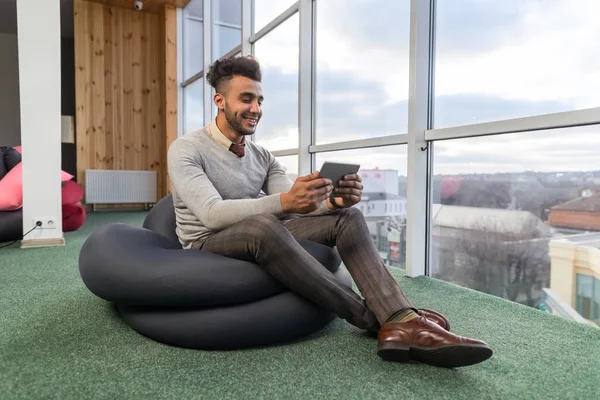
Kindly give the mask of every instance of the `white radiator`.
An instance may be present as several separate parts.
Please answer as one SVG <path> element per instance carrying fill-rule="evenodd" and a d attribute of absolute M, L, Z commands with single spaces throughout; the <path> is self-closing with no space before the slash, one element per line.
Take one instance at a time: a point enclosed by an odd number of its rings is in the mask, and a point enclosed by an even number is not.
<path fill-rule="evenodd" d="M 86 204 L 109 204 L 143 203 L 145 204 L 157 202 L 157 176 L 156 171 L 114 170 L 91 170 L 89 169 L 85 171 L 85 200 Z"/>

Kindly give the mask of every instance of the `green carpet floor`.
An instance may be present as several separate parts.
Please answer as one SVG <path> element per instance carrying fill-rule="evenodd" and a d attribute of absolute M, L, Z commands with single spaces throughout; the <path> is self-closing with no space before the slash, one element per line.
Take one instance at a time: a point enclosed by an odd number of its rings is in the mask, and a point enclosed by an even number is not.
<path fill-rule="evenodd" d="M 600 399 L 600 330 L 578 324 L 532 309 L 430 278 L 411 279 L 394 272 L 408 296 L 419 306 L 434 308 L 448 316 L 455 332 L 487 341 L 495 350 L 494 356 L 486 362 L 475 366 L 451 370 L 415 364 L 407 365 L 384 362 L 375 353 L 376 341 L 339 318 L 321 331 L 301 341 L 271 347 L 229 352 L 208 352 L 170 347 L 145 338 L 120 321 L 107 303 L 91 294 L 82 283 L 78 270 L 79 249 L 89 233 L 104 223 L 115 221 L 141 225 L 144 213 L 92 213 L 81 231 L 65 234 L 66 247 L 56 248 L 19 249 L 18 244 L 0 250 L 0 399 L 85 399 L 94 398 L 127 399 L 260 398 L 333 399 L 364 399 L 389 398 L 412 399 Z"/>

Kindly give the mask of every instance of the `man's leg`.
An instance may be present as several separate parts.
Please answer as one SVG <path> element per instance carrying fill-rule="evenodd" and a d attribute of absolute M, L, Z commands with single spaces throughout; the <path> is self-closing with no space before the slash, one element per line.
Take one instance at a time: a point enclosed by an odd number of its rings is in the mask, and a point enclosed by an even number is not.
<path fill-rule="evenodd" d="M 490 347 L 484 342 L 455 335 L 424 317 L 406 316 L 406 310 L 412 313 L 412 306 L 398 288 L 389 283 L 386 273 L 379 271 L 378 263 L 382 261 L 378 255 L 372 259 L 362 259 L 354 247 L 369 247 L 357 245 L 359 240 L 365 240 L 363 236 L 353 237 L 352 233 L 365 233 L 364 219 L 357 211 L 343 210 L 333 214 L 317 217 L 308 217 L 284 223 L 274 216 L 264 214 L 251 217 L 211 236 L 200 248 L 230 257 L 255 261 L 275 278 L 291 289 L 363 329 L 374 330 L 381 326 L 378 337 L 377 353 L 385 360 L 405 362 L 413 360 L 444 367 L 455 367 L 471 365 L 485 360 L 493 355 Z M 378 289 L 376 282 L 357 282 L 374 311 L 365 307 L 360 296 L 342 284 L 313 257 L 300 246 L 288 228 L 301 237 L 301 226 L 310 224 L 321 227 L 307 237 L 317 241 L 321 230 L 322 243 L 332 243 L 333 237 L 344 262 L 355 280 L 381 279 L 382 288 Z M 394 307 L 399 307 L 401 314 L 393 311 Z M 362 271 L 372 269 L 375 273 Z M 393 293 L 399 296 L 393 299 Z"/>
<path fill-rule="evenodd" d="M 384 265 L 372 241 L 363 215 L 358 209 L 350 208 L 319 217 L 307 217 L 283 222 L 296 239 L 304 238 L 330 245 L 336 245 L 341 257 L 367 302 L 381 324 L 381 328 L 378 335 L 377 354 L 385 360 L 407 362 L 412 360 L 443 367 L 459 367 L 479 363 L 491 357 L 492 350 L 485 342 L 455 335 L 415 308 L 403 293 Z"/>
<path fill-rule="evenodd" d="M 272 215 L 261 214 L 246 219 L 210 236 L 200 247 L 203 250 L 233 258 L 254 261 L 284 285 L 322 307 L 335 313 L 357 327 L 374 331 L 380 327 L 374 313 L 365 306 L 364 301 L 359 295 L 342 283 L 303 248 L 299 244 L 278 218 Z"/>
<path fill-rule="evenodd" d="M 296 239 L 307 239 L 330 246 L 336 246 L 341 257 L 361 293 L 366 300 L 367 305 L 375 314 L 381 325 L 395 313 L 401 310 L 415 309 L 415 307 L 407 298 L 384 264 L 379 253 L 373 243 L 363 215 L 357 208 L 347 208 L 333 213 L 312 217 L 305 217 L 297 219 L 283 221 L 284 225 Z"/>

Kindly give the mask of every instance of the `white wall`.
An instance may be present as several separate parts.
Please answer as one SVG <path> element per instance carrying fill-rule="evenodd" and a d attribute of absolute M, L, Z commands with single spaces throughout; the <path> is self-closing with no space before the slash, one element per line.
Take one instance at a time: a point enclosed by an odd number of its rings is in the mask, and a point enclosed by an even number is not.
<path fill-rule="evenodd" d="M 23 155 L 23 224 L 24 234 L 34 226 L 33 218 L 52 217 L 55 222 L 55 229 L 36 229 L 27 235 L 23 240 L 48 239 L 62 239 L 61 174 L 61 62 L 60 1 L 18 0 L 17 6 L 20 99 L 21 116 L 21 140 Z"/>
<path fill-rule="evenodd" d="M 18 52 L 17 35 L 0 33 L 0 146 L 15 146 L 21 144 L 20 127 L 19 88 Z"/>

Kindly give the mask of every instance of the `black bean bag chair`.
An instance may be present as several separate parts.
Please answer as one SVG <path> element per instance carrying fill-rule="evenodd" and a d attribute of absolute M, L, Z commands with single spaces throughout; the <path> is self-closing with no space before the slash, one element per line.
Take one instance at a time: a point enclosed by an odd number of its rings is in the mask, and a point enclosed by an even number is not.
<path fill-rule="evenodd" d="M 0 211 L 0 243 L 12 241 L 21 240 L 23 235 L 22 222 L 22 209 L 11 211 Z M 0 182 L 21 160 L 21 154 L 13 148 L 5 146 L 0 146 Z"/>
<path fill-rule="evenodd" d="M 256 263 L 234 259 L 196 249 L 182 249 L 175 232 L 175 217 L 171 195 L 161 200 L 148 214 L 142 228 L 118 223 L 105 225 L 93 233 L 85 242 L 80 252 L 79 263 L 81 277 L 89 290 L 102 299 L 115 303 L 123 320 L 141 334 L 163 343 L 181 347 L 201 349 L 233 349 L 278 343 L 300 338 L 319 330 L 334 319 L 335 315 L 286 288 L 267 273 Z M 302 246 L 350 288 L 352 284 L 351 277 L 345 268 L 340 267 L 341 259 L 335 249 L 310 241 L 298 241 Z"/>
<path fill-rule="evenodd" d="M 23 235 L 23 231 L 22 227 L 23 223 L 23 214 L 22 209 L 12 211 L 0 211 L 0 243 L 12 241 L 21 240 Z"/>

